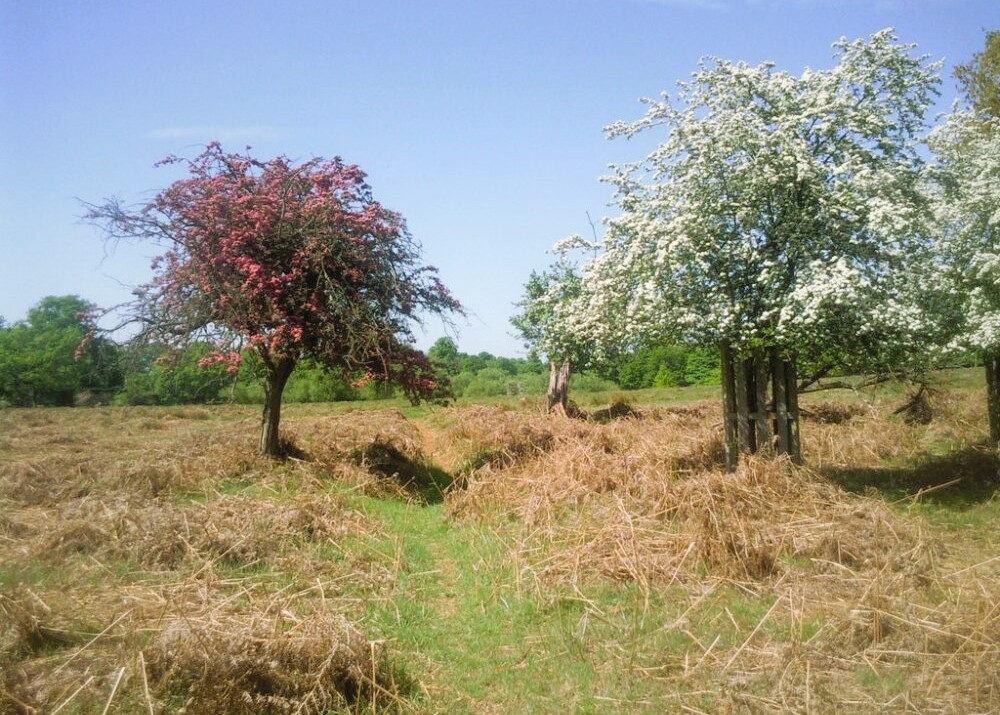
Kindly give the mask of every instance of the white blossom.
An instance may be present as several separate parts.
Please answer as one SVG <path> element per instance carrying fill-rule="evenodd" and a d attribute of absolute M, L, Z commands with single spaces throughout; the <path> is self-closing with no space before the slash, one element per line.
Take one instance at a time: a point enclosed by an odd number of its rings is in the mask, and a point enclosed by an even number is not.
<path fill-rule="evenodd" d="M 935 212 L 940 238 L 938 248 L 942 265 L 956 304 L 962 307 L 955 312 L 956 335 L 951 346 L 957 349 L 972 348 L 989 351 L 1000 350 L 1000 120 L 983 121 L 971 113 L 956 111 L 932 133 L 930 141 L 938 162 L 931 170 Z"/>
<path fill-rule="evenodd" d="M 655 337 L 710 345 L 725 339 L 735 346 L 778 345 L 800 352 L 822 350 L 875 336 L 915 344 L 924 320 L 912 290 L 911 270 L 928 260 L 927 203 L 919 189 L 923 164 L 918 139 L 926 128 L 924 117 L 938 83 L 937 66 L 911 54 L 913 47 L 899 44 L 887 29 L 866 40 L 836 42 L 840 62 L 830 70 L 805 70 L 799 77 L 776 70 L 771 62 L 756 66 L 716 59 L 704 59 L 690 81 L 678 83 L 677 98 L 646 99 L 647 115 L 634 122 L 617 122 L 606 129 L 610 138 L 665 130 L 664 141 L 641 162 L 614 166 L 606 180 L 615 187 L 620 215 L 606 220 L 602 253 L 583 266 L 579 298 L 572 303 L 566 329 L 601 346 Z M 1000 268 L 983 260 L 979 267 L 1000 276 Z"/>

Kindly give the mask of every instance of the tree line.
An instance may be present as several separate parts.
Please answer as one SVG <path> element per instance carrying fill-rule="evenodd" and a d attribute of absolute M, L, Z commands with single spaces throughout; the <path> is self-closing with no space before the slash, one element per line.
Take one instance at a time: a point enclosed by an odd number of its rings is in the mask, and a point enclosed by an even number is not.
<path fill-rule="evenodd" d="M 95 305 L 76 295 L 47 296 L 30 309 L 25 319 L 9 325 L 0 320 L 0 406 L 70 406 L 76 404 L 167 405 L 221 403 L 262 404 L 261 367 L 250 353 L 235 370 L 211 359 L 217 346 L 201 340 L 178 347 L 150 342 L 137 351 L 108 337 L 94 334 Z M 545 394 L 545 366 L 535 353 L 522 357 L 504 357 L 485 352 L 471 354 L 460 351 L 453 337 L 441 337 L 427 351 L 427 356 L 451 398 L 481 398 Z M 598 371 L 583 373 L 576 384 L 579 390 L 597 392 L 609 390 L 718 383 L 718 356 L 670 345 L 636 350 Z M 392 389 L 371 384 L 360 385 L 328 371 L 314 361 L 305 359 L 296 366 L 285 387 L 285 401 L 295 403 L 384 399 L 395 395 Z"/>

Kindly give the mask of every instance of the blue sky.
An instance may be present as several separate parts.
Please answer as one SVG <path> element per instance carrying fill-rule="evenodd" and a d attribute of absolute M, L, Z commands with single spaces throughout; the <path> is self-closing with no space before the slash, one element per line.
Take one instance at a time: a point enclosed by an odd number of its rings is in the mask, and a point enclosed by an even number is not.
<path fill-rule="evenodd" d="M 941 110 L 948 108 L 957 91 L 950 70 L 983 47 L 985 30 L 1000 28 L 1000 0 L 479 0 L 215 2 L 208 0 L 0 0 L 0 316 L 17 321 L 44 295 L 75 294 L 105 307 L 128 299 L 130 286 L 149 280 L 150 246 L 122 246 L 108 256 L 98 230 L 80 222 L 81 200 L 96 202 L 113 195 L 137 203 L 180 176 L 175 167 L 153 168 L 167 154 L 193 156 L 212 139 L 235 151 L 251 145 L 256 156 L 340 156 L 367 171 L 376 199 L 404 215 L 425 256 L 471 313 L 456 339 L 464 352 L 523 353 L 507 322 L 530 271 L 546 267 L 549 246 L 570 233 L 591 234 L 590 223 L 610 213 L 611 189 L 598 181 L 609 163 L 640 159 L 643 146 L 604 139 L 604 125 L 643 114 L 638 98 L 657 95 L 690 75 L 702 55 L 757 63 L 770 60 L 789 72 L 832 65 L 831 43 L 840 37 L 859 38 L 891 25 L 901 40 L 946 63 Z M 424 348 L 445 332 L 431 319 L 418 340 Z"/>

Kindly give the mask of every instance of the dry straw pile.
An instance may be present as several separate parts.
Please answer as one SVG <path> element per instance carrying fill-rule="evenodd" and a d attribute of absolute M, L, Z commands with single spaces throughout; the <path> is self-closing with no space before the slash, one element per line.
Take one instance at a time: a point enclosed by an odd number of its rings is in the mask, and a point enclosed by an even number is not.
<path fill-rule="evenodd" d="M 383 712 L 394 708 L 407 684 L 396 676 L 385 647 L 368 639 L 344 614 L 360 589 L 376 598 L 394 576 L 383 565 L 349 549 L 349 542 L 377 533 L 378 527 L 321 486 L 317 472 L 293 461 L 282 465 L 253 458 L 253 422 L 210 419 L 192 410 L 38 411 L 9 412 L 0 477 L 0 559 L 7 585 L 0 585 L 0 713 L 328 713 L 351 709 L 362 703 Z M 237 486 L 239 495 L 219 491 Z"/>
<path fill-rule="evenodd" d="M 980 406 L 943 394 L 932 395 L 927 406 L 941 416 L 925 426 L 855 403 L 808 403 L 803 430 L 808 468 L 766 458 L 748 459 L 734 475 L 722 470 L 721 428 L 714 403 L 652 409 L 618 406 L 589 419 L 550 418 L 532 409 L 475 406 L 439 411 L 416 422 L 393 410 L 325 417 L 314 414 L 287 420 L 289 460 L 279 464 L 253 458 L 253 416 L 237 409 L 11 411 L 0 415 L 0 672 L 0 713 L 231 713 L 432 712 L 438 705 L 411 696 L 416 686 L 396 668 L 392 648 L 356 624 L 365 607 L 397 587 L 402 566 L 373 556 L 364 541 L 380 539 L 384 526 L 350 506 L 354 493 L 421 504 L 443 501 L 447 518 L 494 537 L 508 548 L 500 557 L 518 597 L 545 602 L 569 595 L 584 607 L 583 621 L 614 623 L 615 616 L 592 596 L 603 588 L 626 588 L 640 594 L 635 621 L 661 619 L 647 646 L 610 639 L 591 646 L 607 654 L 597 673 L 656 681 L 659 711 L 1000 713 L 1000 560 L 977 547 L 893 509 L 881 495 L 857 494 L 842 487 L 860 474 L 884 480 L 926 478 L 928 491 L 973 465 L 995 474 L 995 458 L 965 449 L 965 461 L 932 464 L 920 474 L 899 466 L 920 457 L 926 443 L 968 445 L 981 436 Z M 740 605 L 759 613 L 748 627 L 734 613 Z M 448 690 L 433 682 L 424 692 Z"/>
<path fill-rule="evenodd" d="M 690 605 L 672 627 L 693 644 L 682 655 L 664 654 L 658 672 L 678 683 L 677 707 L 694 708 L 699 692 L 725 693 L 724 703 L 738 712 L 1000 712 L 1000 565 L 994 557 L 974 564 L 949 559 L 947 546 L 929 537 L 920 521 L 899 516 L 880 499 L 853 494 L 816 470 L 766 458 L 747 459 L 733 475 L 721 467 L 721 427 L 713 418 L 715 405 L 695 405 L 679 409 L 634 410 L 628 418 L 602 423 L 478 410 L 457 420 L 450 437 L 470 455 L 503 455 L 481 463 L 467 475 L 466 488 L 450 495 L 448 505 L 457 518 L 502 522 L 516 516 L 513 562 L 519 565 L 518 581 L 542 594 L 554 586 L 577 588 L 601 579 L 635 583 L 647 594 L 669 589 Z M 904 421 L 882 419 L 860 406 L 816 403 L 804 424 L 808 459 L 834 477 L 918 452 L 922 434 Z M 730 643 L 692 628 L 693 614 L 723 607 L 733 590 L 772 604 L 745 639 Z M 900 686 L 875 696 L 865 680 L 882 679 L 890 671 Z M 950 425 L 970 418 L 962 404 L 953 401 Z M 592 603 L 595 618 L 604 614 Z"/>
<path fill-rule="evenodd" d="M 320 479 L 333 479 L 366 495 L 427 501 L 441 501 L 451 479 L 436 466 L 427 452 L 424 433 L 398 410 L 384 410 L 365 413 L 352 413 L 334 418 L 312 418 L 299 420 L 288 430 L 293 451 L 298 452 L 304 466 Z"/>

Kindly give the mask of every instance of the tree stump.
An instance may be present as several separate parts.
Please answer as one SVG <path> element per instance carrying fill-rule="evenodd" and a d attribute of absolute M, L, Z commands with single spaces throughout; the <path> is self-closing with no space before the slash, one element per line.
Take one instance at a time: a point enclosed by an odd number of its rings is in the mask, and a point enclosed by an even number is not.
<path fill-rule="evenodd" d="M 559 412 L 565 415 L 568 409 L 568 393 L 571 370 L 571 365 L 569 361 L 551 361 L 549 367 L 549 382 L 547 394 L 547 406 L 548 412 Z"/>

